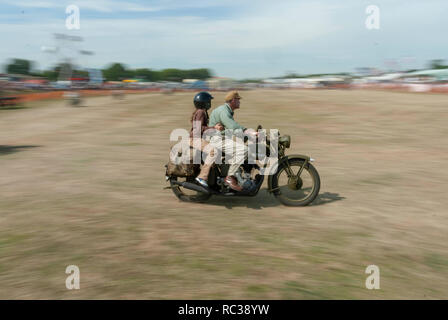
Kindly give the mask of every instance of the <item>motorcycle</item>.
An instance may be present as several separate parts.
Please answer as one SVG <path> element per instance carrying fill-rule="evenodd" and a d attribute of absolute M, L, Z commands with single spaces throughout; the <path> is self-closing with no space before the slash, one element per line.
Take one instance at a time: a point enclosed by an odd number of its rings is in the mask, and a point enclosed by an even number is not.
<path fill-rule="evenodd" d="M 289 206 L 304 206 L 308 205 L 314 201 L 319 193 L 320 187 L 320 178 L 318 173 L 312 163 L 315 160 L 305 155 L 297 154 L 286 155 L 285 151 L 290 147 L 291 139 L 289 135 L 284 135 L 279 137 L 278 142 L 278 164 L 275 171 L 268 175 L 268 192 L 273 194 L 282 204 Z M 257 164 L 251 164 L 246 160 L 239 168 L 235 176 L 243 190 L 238 192 L 228 187 L 224 182 L 229 166 L 222 161 L 222 164 L 214 164 L 209 173 L 208 182 L 209 187 L 207 188 L 199 184 L 195 181 L 196 173 L 186 177 L 172 176 L 166 176 L 166 180 L 169 181 L 171 189 L 179 200 L 189 202 L 206 202 L 212 195 L 217 196 L 231 197 L 238 196 L 247 196 L 252 197 L 257 195 L 263 183 L 265 175 L 260 173 L 261 167 Z M 270 140 L 266 137 L 266 156 L 270 156 Z M 263 128 L 259 125 L 257 131 Z"/>

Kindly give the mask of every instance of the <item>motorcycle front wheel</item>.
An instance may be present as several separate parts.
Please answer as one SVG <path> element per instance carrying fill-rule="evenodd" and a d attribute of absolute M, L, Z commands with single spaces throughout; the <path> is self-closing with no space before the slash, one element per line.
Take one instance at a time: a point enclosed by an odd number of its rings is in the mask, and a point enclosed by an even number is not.
<path fill-rule="evenodd" d="M 288 160 L 280 165 L 279 166 L 276 174 L 274 174 L 272 181 L 272 189 L 274 194 L 281 203 L 288 206 L 305 206 L 314 201 L 318 194 L 320 189 L 320 178 L 318 172 L 310 162 L 303 169 L 299 177 L 296 176 L 305 161 L 302 159 L 294 158 Z"/>

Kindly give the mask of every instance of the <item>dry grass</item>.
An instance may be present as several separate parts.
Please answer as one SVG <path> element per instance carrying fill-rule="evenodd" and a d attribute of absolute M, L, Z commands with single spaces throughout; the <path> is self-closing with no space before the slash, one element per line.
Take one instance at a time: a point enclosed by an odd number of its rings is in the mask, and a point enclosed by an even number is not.
<path fill-rule="evenodd" d="M 448 298 L 447 192 L 448 124 L 446 96 L 365 91 L 253 91 L 243 92 L 242 108 L 236 112 L 237 121 L 253 127 L 260 123 L 267 128 L 276 128 L 292 137 L 291 153 L 304 153 L 314 157 L 322 180 L 321 195 L 313 206 L 298 208 L 284 207 L 264 190 L 255 198 L 228 199 L 212 198 L 208 204 L 187 204 L 179 202 L 165 186 L 163 166 L 168 156 L 170 130 L 180 127 L 188 128 L 192 93 L 130 95 L 121 101 L 108 97 L 88 98 L 84 108 L 70 108 L 61 101 L 31 103 L 21 110 L 0 110 L 0 193 L 0 299 L 84 298 L 189 299 L 219 298 L 284 299 Z M 379 265 L 381 272 L 381 291 L 365 290 L 365 268 L 371 264 Z M 65 267 L 71 264 L 78 265 L 81 271 L 81 290 L 68 291 L 65 287 Z M 223 99 L 224 93 L 215 93 L 214 106 Z"/>

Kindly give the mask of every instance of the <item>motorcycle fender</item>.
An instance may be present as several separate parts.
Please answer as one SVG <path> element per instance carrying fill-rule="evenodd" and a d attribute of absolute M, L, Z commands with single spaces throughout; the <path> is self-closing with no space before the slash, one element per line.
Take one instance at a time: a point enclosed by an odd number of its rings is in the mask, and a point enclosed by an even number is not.
<path fill-rule="evenodd" d="M 278 166 L 279 167 L 285 162 L 291 159 L 295 159 L 295 158 L 311 162 L 315 159 L 311 159 L 309 156 L 298 154 L 292 154 L 290 155 L 284 156 L 283 158 L 279 159 Z M 276 172 L 273 172 L 275 173 L 269 175 L 268 182 L 268 192 L 272 192 L 272 182 L 274 174 L 276 174 Z"/>

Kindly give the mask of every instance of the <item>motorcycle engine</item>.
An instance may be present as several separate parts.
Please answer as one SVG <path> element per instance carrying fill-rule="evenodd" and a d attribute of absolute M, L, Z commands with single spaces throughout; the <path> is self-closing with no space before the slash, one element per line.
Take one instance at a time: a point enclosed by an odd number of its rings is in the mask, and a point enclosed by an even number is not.
<path fill-rule="evenodd" d="M 241 187 L 242 187 L 244 191 L 252 191 L 256 186 L 255 181 L 252 179 L 250 174 L 242 171 L 240 167 L 236 173 L 235 174 L 236 179 L 237 177 L 238 183 Z"/>

